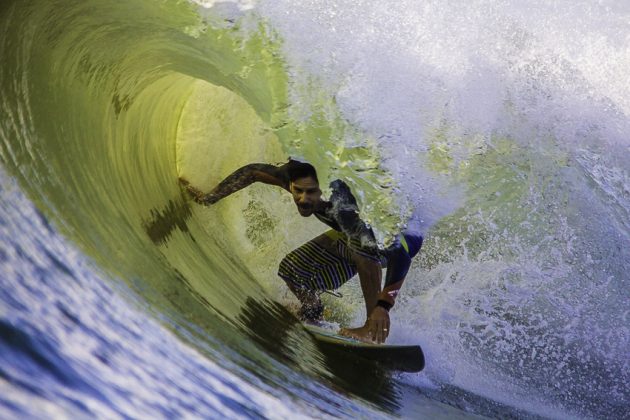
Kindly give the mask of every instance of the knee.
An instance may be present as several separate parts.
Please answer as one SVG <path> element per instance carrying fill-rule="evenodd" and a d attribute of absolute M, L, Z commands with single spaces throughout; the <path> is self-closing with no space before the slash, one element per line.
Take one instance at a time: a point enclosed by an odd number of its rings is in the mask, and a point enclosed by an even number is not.
<path fill-rule="evenodd" d="M 278 267 L 278 271 L 281 272 L 289 268 L 290 266 L 288 259 L 288 255 L 286 255 L 280 262 Z"/>
<path fill-rule="evenodd" d="M 279 266 L 279 272 L 291 272 L 295 271 L 295 267 L 297 259 L 296 250 L 291 251 L 291 252 L 284 256 L 284 258 L 280 261 Z"/>
<path fill-rule="evenodd" d="M 281 261 L 278 267 L 278 275 L 288 286 L 291 290 L 298 289 L 303 287 L 304 279 L 304 274 L 296 265 L 296 261 L 294 255 L 294 251 L 285 256 Z"/>

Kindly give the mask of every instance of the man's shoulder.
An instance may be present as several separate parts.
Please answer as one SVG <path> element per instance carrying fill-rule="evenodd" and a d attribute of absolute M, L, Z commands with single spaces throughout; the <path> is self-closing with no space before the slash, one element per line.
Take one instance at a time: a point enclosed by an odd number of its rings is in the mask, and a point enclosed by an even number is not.
<path fill-rule="evenodd" d="M 332 192 L 330 200 L 332 204 L 330 212 L 332 214 L 342 230 L 350 240 L 352 247 L 357 248 L 373 248 L 376 244 L 372 230 L 360 217 L 358 203 L 347 183 L 339 179 L 330 183 Z"/>
<path fill-rule="evenodd" d="M 349 186 L 343 180 L 337 179 L 330 183 L 330 187 L 332 192 L 330 200 L 334 207 L 339 210 L 353 210 L 358 211 L 358 205 L 356 199 L 353 194 Z"/>

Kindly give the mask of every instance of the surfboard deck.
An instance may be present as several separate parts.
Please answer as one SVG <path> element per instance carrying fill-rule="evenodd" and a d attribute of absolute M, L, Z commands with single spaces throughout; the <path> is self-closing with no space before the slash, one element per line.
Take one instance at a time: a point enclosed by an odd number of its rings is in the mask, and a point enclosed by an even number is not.
<path fill-rule="evenodd" d="M 367 343 L 347 337 L 341 336 L 328 329 L 313 325 L 305 324 L 306 329 L 319 345 L 338 350 L 353 356 L 360 357 L 375 362 L 384 369 L 396 371 L 409 372 L 419 372 L 423 369 L 425 364 L 423 351 L 419 345 L 399 345 L 377 344 Z"/>

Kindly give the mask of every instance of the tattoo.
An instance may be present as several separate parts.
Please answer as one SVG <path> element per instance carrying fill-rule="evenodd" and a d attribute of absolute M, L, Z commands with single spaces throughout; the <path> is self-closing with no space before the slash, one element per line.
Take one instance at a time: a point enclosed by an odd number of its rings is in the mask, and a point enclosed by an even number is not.
<path fill-rule="evenodd" d="M 187 180 L 180 178 L 180 182 L 192 196 L 193 200 L 200 204 L 207 205 L 211 205 L 239 190 L 248 186 L 257 181 L 280 186 L 288 190 L 288 183 L 285 178 L 282 168 L 267 164 L 250 164 L 236 170 L 222 181 L 210 192 L 205 194 L 200 190 L 190 184 Z"/>
<path fill-rule="evenodd" d="M 246 187 L 255 182 L 255 176 L 249 165 L 247 165 L 237 170 L 222 181 L 208 194 L 204 198 L 205 203 L 209 204 L 213 204 L 219 200 L 233 193 Z"/>

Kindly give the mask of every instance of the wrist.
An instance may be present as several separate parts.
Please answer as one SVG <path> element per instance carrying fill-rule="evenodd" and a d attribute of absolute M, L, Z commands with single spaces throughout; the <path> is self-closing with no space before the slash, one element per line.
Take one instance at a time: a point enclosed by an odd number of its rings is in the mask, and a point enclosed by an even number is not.
<path fill-rule="evenodd" d="M 388 312 L 393 306 L 393 302 L 389 302 L 388 300 L 380 299 L 380 298 L 377 300 L 376 307 L 384 308 L 383 309 Z"/>
<path fill-rule="evenodd" d="M 220 199 L 217 194 L 211 192 L 207 194 L 203 195 L 201 200 L 202 204 L 209 205 L 215 204 Z"/>
<path fill-rule="evenodd" d="M 377 296 L 377 300 L 381 300 L 387 302 L 393 306 L 395 303 L 396 293 L 392 293 L 391 291 L 381 291 Z"/>

